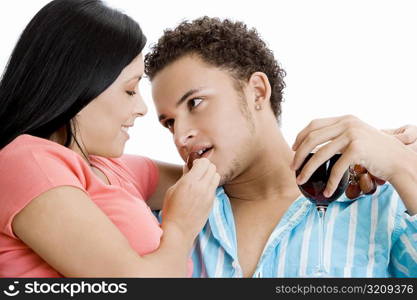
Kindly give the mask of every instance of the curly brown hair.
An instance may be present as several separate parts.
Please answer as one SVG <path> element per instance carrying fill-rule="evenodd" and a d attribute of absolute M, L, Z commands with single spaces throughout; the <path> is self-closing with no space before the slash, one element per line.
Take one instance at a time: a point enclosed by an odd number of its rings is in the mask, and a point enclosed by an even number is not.
<path fill-rule="evenodd" d="M 262 72 L 266 74 L 270 82 L 271 88 L 271 96 L 270 101 L 272 110 L 278 121 L 281 114 L 281 105 L 285 83 L 283 79 L 286 74 L 275 59 L 273 53 L 260 37 L 254 28 L 248 29 L 244 22 L 234 22 L 228 19 L 222 20 L 205 16 L 192 21 L 183 21 L 174 29 L 167 29 L 157 43 L 151 47 L 151 51 L 145 56 L 145 73 L 152 80 L 156 74 L 169 64 L 186 55 L 196 54 L 206 63 L 229 71 L 234 78 L 241 81 L 247 81 L 254 72 Z"/>

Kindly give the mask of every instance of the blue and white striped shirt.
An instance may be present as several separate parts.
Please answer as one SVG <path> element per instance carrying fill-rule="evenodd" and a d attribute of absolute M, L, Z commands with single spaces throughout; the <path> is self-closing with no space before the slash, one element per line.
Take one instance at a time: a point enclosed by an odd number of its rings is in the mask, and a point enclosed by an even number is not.
<path fill-rule="evenodd" d="M 324 263 L 331 277 L 417 277 L 417 215 L 411 217 L 405 211 L 405 207 L 392 185 L 386 184 L 379 187 L 374 195 L 364 195 L 352 201 L 344 195 L 329 205 L 325 218 L 326 230 L 324 238 Z M 256 268 L 253 277 L 306 277 L 312 274 L 318 263 L 318 215 L 314 204 L 301 195 L 289 208 L 273 231 L 267 242 Z M 193 277 L 242 277 L 242 271 L 239 264 L 235 226 L 229 199 L 222 188 L 218 188 L 214 205 L 208 221 L 196 240 L 192 254 L 194 265 Z"/>

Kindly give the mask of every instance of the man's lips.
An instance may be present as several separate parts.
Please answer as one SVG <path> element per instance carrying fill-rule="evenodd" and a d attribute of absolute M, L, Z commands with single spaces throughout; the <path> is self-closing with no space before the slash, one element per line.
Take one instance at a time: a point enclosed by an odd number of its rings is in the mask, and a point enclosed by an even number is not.
<path fill-rule="evenodd" d="M 200 149 L 200 150 L 196 152 L 197 151 L 190 152 L 187 158 L 187 165 L 188 169 L 191 169 L 193 165 L 193 161 L 196 159 L 198 159 L 204 157 L 208 157 L 210 154 L 213 147 L 208 147 L 210 148 Z"/>

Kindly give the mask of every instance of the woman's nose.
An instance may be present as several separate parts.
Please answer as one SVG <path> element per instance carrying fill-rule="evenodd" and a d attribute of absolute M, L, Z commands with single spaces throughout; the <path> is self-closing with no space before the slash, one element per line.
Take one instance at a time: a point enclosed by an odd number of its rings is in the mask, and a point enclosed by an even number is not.
<path fill-rule="evenodd" d="M 147 105 L 145 103 L 140 93 L 137 93 L 137 100 L 135 104 L 134 111 L 134 115 L 138 117 L 141 117 L 145 115 L 148 111 Z"/>

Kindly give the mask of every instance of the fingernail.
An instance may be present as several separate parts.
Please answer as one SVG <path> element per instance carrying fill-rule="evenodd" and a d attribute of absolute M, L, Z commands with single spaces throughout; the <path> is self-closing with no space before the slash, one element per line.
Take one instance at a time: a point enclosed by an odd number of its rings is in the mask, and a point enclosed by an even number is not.
<path fill-rule="evenodd" d="M 296 179 L 296 181 L 298 185 L 302 185 L 304 182 L 303 178 L 300 174 Z"/>

